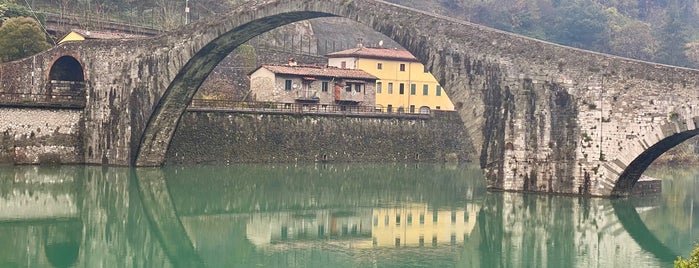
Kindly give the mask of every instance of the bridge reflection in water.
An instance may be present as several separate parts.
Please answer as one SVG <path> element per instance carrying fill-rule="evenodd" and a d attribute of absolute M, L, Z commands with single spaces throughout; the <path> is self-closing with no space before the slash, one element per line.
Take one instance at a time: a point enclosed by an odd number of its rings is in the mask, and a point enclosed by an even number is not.
<path fill-rule="evenodd" d="M 293 267 L 406 267 L 419 266 L 448 267 L 567 267 L 666 266 L 679 254 L 688 255 L 694 239 L 686 234 L 679 248 L 675 239 L 671 243 L 655 237 L 638 215 L 657 211 L 662 199 L 644 204 L 624 201 L 487 192 L 479 168 L 412 165 L 319 165 L 299 166 L 245 165 L 226 167 L 203 167 L 136 169 L 91 167 L 1 167 L 0 173 L 0 267 L 7 267 Z"/>

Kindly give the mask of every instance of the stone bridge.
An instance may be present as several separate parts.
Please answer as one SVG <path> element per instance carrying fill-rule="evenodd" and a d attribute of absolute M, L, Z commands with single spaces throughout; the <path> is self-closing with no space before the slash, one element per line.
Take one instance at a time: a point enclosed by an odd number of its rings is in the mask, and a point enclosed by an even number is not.
<path fill-rule="evenodd" d="M 43 53 L 18 61 L 0 65 L 1 94 L 45 94 L 55 89 L 55 80 L 84 82 L 85 103 L 79 124 L 84 136 L 80 147 L 86 163 L 95 164 L 149 166 L 161 165 L 178 122 L 192 96 L 215 66 L 234 49 L 253 37 L 280 26 L 302 20 L 334 16 L 345 17 L 370 27 L 403 45 L 427 66 L 451 96 L 468 131 L 467 141 L 474 146 L 474 159 L 478 159 L 487 176 L 489 188 L 495 189 L 603 196 L 627 195 L 646 167 L 663 152 L 698 133 L 699 109 L 699 71 L 632 60 L 557 45 L 491 29 L 478 25 L 374 0 L 268 0 L 247 2 L 224 16 L 191 24 L 176 31 L 149 39 L 131 40 L 94 40 L 63 44 Z"/>

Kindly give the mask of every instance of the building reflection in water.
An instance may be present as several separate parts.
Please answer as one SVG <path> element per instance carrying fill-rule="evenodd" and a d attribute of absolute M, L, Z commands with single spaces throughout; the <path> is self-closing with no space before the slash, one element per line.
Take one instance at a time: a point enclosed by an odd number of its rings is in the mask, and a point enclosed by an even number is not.
<path fill-rule="evenodd" d="M 463 209 L 445 210 L 431 209 L 425 204 L 413 203 L 395 207 L 364 209 L 359 209 L 348 211 L 334 211 L 326 210 L 299 212 L 258 213 L 252 215 L 246 225 L 246 238 L 258 248 L 267 249 L 282 249 L 290 247 L 300 247 L 304 245 L 311 245 L 315 242 L 325 242 L 352 248 L 420 247 L 455 246 L 464 242 L 474 229 L 479 208 L 479 205 L 468 205 Z"/>

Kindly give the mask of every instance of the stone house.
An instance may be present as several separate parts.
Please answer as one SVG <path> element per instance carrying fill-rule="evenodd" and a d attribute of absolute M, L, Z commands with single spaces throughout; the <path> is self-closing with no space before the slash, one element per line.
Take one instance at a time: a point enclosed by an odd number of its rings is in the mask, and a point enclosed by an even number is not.
<path fill-rule="evenodd" d="M 345 69 L 325 66 L 299 65 L 291 62 L 287 65 L 263 65 L 250 73 L 251 93 L 256 101 L 267 102 L 273 102 L 289 104 L 308 104 L 354 106 L 375 106 L 375 91 L 376 77 L 364 71 L 356 69 Z"/>

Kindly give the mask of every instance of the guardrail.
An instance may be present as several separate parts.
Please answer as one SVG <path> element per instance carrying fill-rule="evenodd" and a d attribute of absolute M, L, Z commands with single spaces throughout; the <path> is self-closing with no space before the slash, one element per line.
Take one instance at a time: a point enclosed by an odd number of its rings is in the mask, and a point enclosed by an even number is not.
<path fill-rule="evenodd" d="M 80 109 L 85 107 L 86 99 L 85 95 L 83 93 L 69 94 L 38 94 L 16 93 L 0 92 L 0 106 L 9 107 L 37 107 L 60 108 L 78 108 Z"/>
<path fill-rule="evenodd" d="M 205 110 L 209 109 L 239 111 L 266 112 L 276 112 L 302 114 L 350 114 L 365 115 L 418 116 L 426 116 L 430 115 L 430 111 L 419 113 L 407 113 L 402 110 L 392 110 L 382 109 L 372 106 L 342 105 L 311 103 L 292 103 L 270 102 L 261 102 L 239 101 L 221 100 L 193 99 L 189 105 L 189 109 Z"/>

